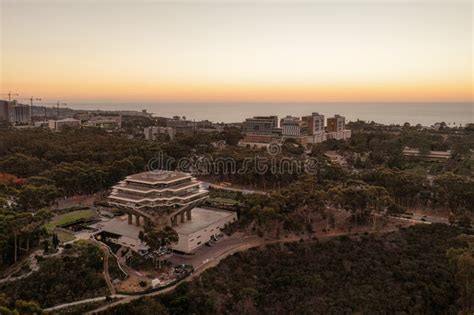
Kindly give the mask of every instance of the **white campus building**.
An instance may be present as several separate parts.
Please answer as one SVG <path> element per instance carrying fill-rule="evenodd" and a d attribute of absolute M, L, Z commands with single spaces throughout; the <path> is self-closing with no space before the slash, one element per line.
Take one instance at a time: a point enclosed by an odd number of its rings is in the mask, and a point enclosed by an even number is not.
<path fill-rule="evenodd" d="M 172 141 L 175 137 L 176 133 L 176 129 L 172 127 L 167 127 L 152 126 L 148 127 L 144 127 L 144 135 L 146 140 L 156 140 L 159 136 L 160 134 L 165 135 L 167 135 Z"/>
<path fill-rule="evenodd" d="M 74 128 L 75 127 L 77 128 L 81 126 L 81 121 L 76 119 L 70 118 L 64 118 L 66 119 L 56 120 L 50 120 L 48 121 L 48 125 L 49 129 L 55 130 L 59 130 L 66 127 Z"/>
<path fill-rule="evenodd" d="M 173 229 L 178 233 L 179 239 L 178 243 L 173 246 L 173 249 L 185 253 L 189 253 L 202 246 L 214 236 L 217 236 L 226 225 L 237 220 L 237 214 L 234 212 L 217 209 L 199 208 L 193 208 L 192 215 L 192 220 L 178 226 Z"/>

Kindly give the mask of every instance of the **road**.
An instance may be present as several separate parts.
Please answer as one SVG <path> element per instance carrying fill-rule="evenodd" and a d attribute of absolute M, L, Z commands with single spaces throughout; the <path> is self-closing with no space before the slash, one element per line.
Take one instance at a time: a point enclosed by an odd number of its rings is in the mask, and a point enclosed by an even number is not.
<path fill-rule="evenodd" d="M 259 190 L 248 189 L 233 187 L 229 187 L 223 186 L 216 184 L 210 182 L 202 181 L 201 186 L 206 189 L 214 188 L 215 189 L 224 190 L 234 192 L 239 192 L 243 194 L 268 194 L 268 192 Z"/>
<path fill-rule="evenodd" d="M 48 312 L 56 311 L 65 308 L 78 305 L 103 301 L 107 299 L 107 298 L 107 296 L 101 296 L 103 297 L 98 297 L 71 302 L 58 305 L 43 310 L 43 311 Z M 126 297 L 128 297 L 124 295 L 117 294 L 115 295 L 108 296 L 108 299 L 109 298 L 114 299 L 118 299 Z"/>
<path fill-rule="evenodd" d="M 30 270 L 29 272 L 16 277 L 14 277 L 11 275 L 20 270 L 23 265 L 23 264 L 18 265 L 18 266 L 14 271 L 10 271 L 10 275 L 4 278 L 0 279 L 0 284 L 8 282 L 15 281 L 29 277 L 30 275 L 39 270 L 39 266 L 37 258 L 37 255 L 39 258 L 39 256 L 47 258 L 54 257 L 59 255 L 63 253 L 64 248 L 60 247 L 57 252 L 47 255 L 44 254 L 44 250 L 40 249 L 33 252 L 29 255 L 25 263 L 29 265 Z"/>
<path fill-rule="evenodd" d="M 104 253 L 103 270 L 103 274 L 107 284 L 109 290 L 111 294 L 111 295 L 115 295 L 116 291 L 114 286 L 110 278 L 109 269 L 109 264 L 108 264 L 110 256 L 109 248 L 105 245 L 102 243 L 97 241 L 93 238 L 91 238 L 90 241 L 100 248 L 103 252 Z"/>
<path fill-rule="evenodd" d="M 404 221 L 408 221 L 411 223 L 424 224 L 441 223 L 449 225 L 450 224 L 448 218 L 433 216 L 417 214 L 413 214 L 410 218 L 406 217 L 390 216 L 392 218 L 398 219 Z"/>
<path fill-rule="evenodd" d="M 449 224 L 449 222 L 448 218 L 433 216 L 417 214 L 414 214 L 412 218 L 412 220 L 417 221 L 417 223 L 423 222 L 436 223 L 440 223 Z"/>
<path fill-rule="evenodd" d="M 231 248 L 244 244 L 252 242 L 259 239 L 257 236 L 242 236 L 238 234 L 230 237 L 225 236 L 224 238 L 220 240 L 211 247 L 204 246 L 197 251 L 194 255 L 187 255 L 173 254 L 170 258 L 166 259 L 171 262 L 175 265 L 184 264 L 188 264 L 193 265 L 195 270 L 209 261 L 214 259 Z"/>

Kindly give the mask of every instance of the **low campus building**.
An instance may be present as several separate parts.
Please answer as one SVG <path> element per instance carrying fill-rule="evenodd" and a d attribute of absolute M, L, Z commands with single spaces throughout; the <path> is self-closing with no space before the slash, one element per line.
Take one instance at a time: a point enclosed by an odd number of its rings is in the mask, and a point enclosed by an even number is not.
<path fill-rule="evenodd" d="M 169 127 L 149 126 L 151 127 L 145 127 L 144 130 L 144 135 L 146 140 L 150 140 L 153 141 L 158 139 L 160 134 L 161 135 L 167 135 L 171 141 L 172 140 L 174 139 L 176 134 L 176 130 L 174 128 L 170 127 Z"/>
<path fill-rule="evenodd" d="M 179 225 L 174 228 L 179 237 L 178 243 L 173 245 L 173 249 L 180 252 L 189 253 L 204 245 L 207 242 L 222 232 L 221 231 L 226 225 L 237 220 L 237 213 L 218 209 L 202 208 L 193 208 L 193 216 L 191 221 L 187 221 L 183 224 Z"/>
<path fill-rule="evenodd" d="M 193 209 L 193 215 L 192 220 L 187 221 L 173 228 L 178 233 L 179 241 L 171 246 L 173 250 L 188 254 L 193 252 L 204 245 L 215 237 L 222 233 L 221 230 L 228 224 L 233 222 L 238 219 L 236 212 L 217 209 L 197 207 Z M 93 224 L 89 227 L 99 230 L 97 234 L 107 238 L 111 242 L 121 246 L 127 247 L 136 252 L 144 251 L 148 250 L 148 246 L 140 240 L 139 235 L 143 227 L 128 223 L 127 215 L 119 217 L 116 217 L 110 220 Z"/>
<path fill-rule="evenodd" d="M 61 129 L 66 127 L 73 128 L 77 128 L 81 126 L 81 121 L 76 119 L 70 118 L 64 118 L 66 119 L 56 120 L 49 120 L 48 123 L 49 128 L 53 130 L 61 130 Z"/>
<path fill-rule="evenodd" d="M 351 130 L 347 129 L 346 129 L 344 130 L 343 130 L 331 132 L 326 133 L 326 139 L 328 140 L 332 139 L 339 140 L 346 140 L 350 138 L 351 138 Z"/>
<path fill-rule="evenodd" d="M 407 157 L 416 157 L 424 159 L 424 160 L 439 161 L 450 159 L 452 156 L 452 154 L 450 150 L 446 151 L 428 151 L 424 153 L 417 149 L 405 147 L 403 151 L 402 152 L 403 155 Z"/>
<path fill-rule="evenodd" d="M 105 129 L 120 129 L 122 125 L 122 117 L 121 115 L 113 116 L 109 116 L 93 115 L 85 124 L 85 126 L 87 126 Z"/>
<path fill-rule="evenodd" d="M 343 166 L 347 166 L 347 161 L 343 155 L 337 153 L 337 151 L 326 151 L 324 154 L 324 156 L 328 158 L 331 163 L 339 165 L 345 167 Z"/>

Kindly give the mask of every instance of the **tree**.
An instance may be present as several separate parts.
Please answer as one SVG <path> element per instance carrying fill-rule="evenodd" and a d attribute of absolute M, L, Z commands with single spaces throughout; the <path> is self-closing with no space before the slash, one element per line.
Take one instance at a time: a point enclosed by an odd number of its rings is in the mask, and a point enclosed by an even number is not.
<path fill-rule="evenodd" d="M 43 247 L 44 253 L 48 253 L 50 249 L 50 243 L 48 239 L 45 239 L 43 242 Z"/>
<path fill-rule="evenodd" d="M 56 199 L 61 195 L 59 191 L 56 186 L 52 185 L 44 185 L 38 186 L 30 185 L 26 185 L 20 189 L 18 195 L 17 199 L 18 207 L 22 210 L 39 210 L 40 208 L 47 207 L 50 203 Z"/>
<path fill-rule="evenodd" d="M 140 304 L 134 311 L 135 314 L 147 314 L 162 315 L 169 314 L 164 306 L 152 297 L 147 297 L 143 299 L 143 302 L 145 302 Z"/>
<path fill-rule="evenodd" d="M 439 205 L 447 205 L 454 213 L 466 211 L 474 212 L 474 181 L 468 179 L 464 177 L 450 173 L 446 173 L 436 178 L 434 182 L 435 200 Z"/>
<path fill-rule="evenodd" d="M 42 314 L 43 312 L 41 308 L 37 302 L 31 301 L 17 300 L 15 303 L 15 310 L 19 312 L 21 314 L 29 314 L 33 315 Z"/>
<path fill-rule="evenodd" d="M 175 230 L 171 226 L 166 226 L 162 229 L 158 229 L 150 220 L 146 220 L 145 223 L 144 230 L 139 232 L 139 237 L 141 241 L 146 243 L 150 251 L 155 251 L 160 249 L 160 247 L 167 246 L 177 242 L 179 237 Z M 162 261 L 158 260 L 160 264 L 161 268 L 161 262 Z M 157 259 L 154 259 L 156 264 Z"/>
<path fill-rule="evenodd" d="M 55 233 L 53 233 L 52 238 L 52 245 L 55 250 L 58 246 L 60 242 L 57 234 Z"/>
<path fill-rule="evenodd" d="M 26 155 L 19 153 L 15 153 L 17 154 L 10 155 L 0 159 L 0 169 L 6 171 L 11 174 L 24 178 L 38 174 L 44 169 L 44 165 L 41 160 L 36 157 Z"/>
<path fill-rule="evenodd" d="M 369 185 L 359 182 L 360 183 L 355 182 L 347 185 L 340 185 L 330 189 L 329 192 L 332 197 L 333 202 L 346 210 L 351 212 L 356 224 L 367 221 L 370 215 L 373 215 L 374 223 L 374 228 L 376 223 L 376 217 L 378 213 L 392 202 L 386 189 L 382 187 Z"/>
<path fill-rule="evenodd" d="M 447 253 L 450 262 L 455 271 L 455 276 L 456 282 L 461 293 L 461 298 L 462 314 L 472 314 L 474 311 L 474 235 L 462 235 L 457 238 L 462 241 L 467 245 L 463 248 L 450 248 Z"/>
<path fill-rule="evenodd" d="M 28 252 L 30 249 L 30 242 L 38 242 L 41 237 L 45 235 L 45 231 L 43 225 L 48 221 L 51 216 L 50 212 L 45 210 L 40 210 L 35 213 L 25 212 L 19 212 L 8 209 L 0 209 L 0 250 L 3 263 L 9 263 L 17 261 L 20 251 Z"/>

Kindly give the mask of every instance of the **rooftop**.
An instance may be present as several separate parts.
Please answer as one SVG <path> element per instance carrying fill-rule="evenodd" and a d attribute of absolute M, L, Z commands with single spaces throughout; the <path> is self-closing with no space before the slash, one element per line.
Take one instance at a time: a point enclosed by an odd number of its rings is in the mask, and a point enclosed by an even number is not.
<path fill-rule="evenodd" d="M 446 151 L 429 151 L 423 156 L 430 158 L 442 158 L 449 159 L 452 155 L 450 150 Z M 407 148 L 406 148 L 401 152 L 406 156 L 421 156 L 424 154 L 421 154 L 419 149 Z"/>
<path fill-rule="evenodd" d="M 186 182 L 181 184 L 177 184 L 169 188 L 155 188 L 145 187 L 137 185 L 133 185 L 133 183 L 128 183 L 122 182 L 115 186 L 113 187 L 120 190 L 124 190 L 135 191 L 146 193 L 154 191 L 156 192 L 171 191 L 176 191 L 185 188 L 192 187 L 200 184 L 196 181 L 192 181 L 190 182 Z"/>
<path fill-rule="evenodd" d="M 116 217 L 107 221 L 104 221 L 91 225 L 91 227 L 103 230 L 107 232 L 127 237 L 133 239 L 138 239 L 139 232 L 142 228 L 133 224 L 128 224 L 128 217 L 129 216 L 125 215 L 120 217 Z"/>
<path fill-rule="evenodd" d="M 146 197 L 148 196 L 135 195 L 131 193 L 117 191 L 113 191 L 109 196 L 110 199 L 116 199 L 129 201 L 136 202 L 141 202 L 148 201 L 152 202 L 159 201 L 173 201 L 177 203 L 181 201 L 187 200 L 200 195 L 204 196 L 207 195 L 207 191 L 203 190 L 198 190 L 182 195 L 157 196 L 152 196 Z"/>
<path fill-rule="evenodd" d="M 187 178 L 193 177 L 189 174 L 179 172 L 160 170 L 154 171 L 144 172 L 128 176 L 126 178 L 127 181 L 140 182 L 140 183 L 151 184 L 168 183 L 176 181 Z"/>
<path fill-rule="evenodd" d="M 209 209 L 197 207 L 192 209 L 192 219 L 172 228 L 179 234 L 184 235 L 189 235 L 223 219 L 235 215 L 235 213 L 233 212 L 217 209 Z M 91 227 L 115 234 L 127 237 L 128 238 L 137 240 L 139 233 L 143 228 L 142 226 L 137 226 L 134 224 L 128 224 L 128 218 L 127 214 L 122 216 L 113 218 L 107 221 L 102 221 L 91 225 Z"/>
<path fill-rule="evenodd" d="M 209 209 L 197 207 L 192 210 L 192 220 L 181 223 L 177 226 L 173 227 L 178 234 L 187 235 L 194 233 L 221 220 L 229 217 L 235 215 L 235 213 L 228 211 L 217 209 Z"/>
<path fill-rule="evenodd" d="M 51 120 L 49 121 L 62 122 L 79 122 L 81 121 L 73 118 L 65 118 L 63 119 L 55 120 Z"/>

